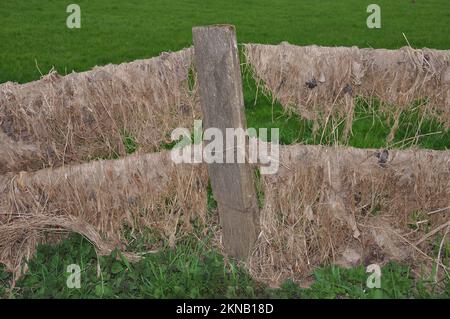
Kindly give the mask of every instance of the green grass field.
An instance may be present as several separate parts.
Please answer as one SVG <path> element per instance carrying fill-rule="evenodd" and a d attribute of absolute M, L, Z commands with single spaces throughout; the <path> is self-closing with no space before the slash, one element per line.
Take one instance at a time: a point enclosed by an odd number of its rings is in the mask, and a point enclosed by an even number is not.
<path fill-rule="evenodd" d="M 265 0 L 190 1 L 184 0 L 120 1 L 116 0 L 76 1 L 81 7 L 81 29 L 68 29 L 65 22 L 68 15 L 65 7 L 75 1 L 30 0 L 3 2 L 0 11 L 0 83 L 7 81 L 25 82 L 35 80 L 53 68 L 61 74 L 87 70 L 96 65 L 125 62 L 155 56 L 164 51 L 175 51 L 192 44 L 191 26 L 221 23 L 230 23 L 236 25 L 238 41 L 276 44 L 283 41 L 301 45 L 313 44 L 333 46 L 353 46 L 382 48 L 398 48 L 406 45 L 403 32 L 412 46 L 450 49 L 450 3 L 446 0 L 378 0 L 382 13 L 382 29 L 370 29 L 366 28 L 366 6 L 374 1 L 349 0 L 345 1 Z M 144 258 L 139 263 L 130 264 L 116 252 L 111 256 L 98 258 L 91 244 L 77 236 L 72 236 L 58 245 L 40 247 L 37 256 L 29 263 L 30 270 L 18 283 L 14 290 L 8 291 L 10 275 L 0 270 L 0 296 L 16 298 L 69 297 L 101 297 L 200 298 L 205 297 L 334 298 L 407 298 L 450 297 L 450 283 L 445 291 L 436 292 L 428 277 L 415 281 L 407 265 L 389 264 L 383 268 L 382 289 L 367 290 L 365 283 L 367 277 L 362 266 L 347 271 L 336 267 L 319 268 L 314 275 L 316 282 L 307 290 L 288 282 L 279 289 L 273 289 L 253 281 L 247 272 L 236 264 L 225 262 L 219 252 L 212 248 L 209 237 L 198 240 L 194 237 L 185 239 L 172 249 L 162 242 L 160 251 Z M 255 105 L 255 83 L 244 73 L 244 86 L 247 122 L 250 127 L 279 127 L 283 145 L 298 142 L 317 143 L 311 135 L 311 124 L 294 116 L 286 116 L 278 103 L 273 106 L 269 98 L 259 95 Z M 358 147 L 385 147 L 389 128 L 381 123 L 373 123 L 371 114 L 366 114 L 361 107 L 355 118 L 350 145 Z M 436 149 L 450 149 L 450 133 L 428 134 L 440 132 L 442 128 L 436 123 L 426 122 L 418 133 L 426 136 L 417 141 L 420 147 Z M 416 131 L 417 114 L 404 114 L 394 142 L 398 148 L 412 146 L 407 141 Z M 78 290 L 66 288 L 66 266 L 76 262 L 82 266 L 82 288 Z M 136 239 L 135 246 L 144 249 L 147 241 L 155 240 L 153 235 Z M 137 148 L 130 140 L 130 153 Z"/>
<path fill-rule="evenodd" d="M 39 78 L 40 74 L 36 67 L 36 60 L 41 71 L 46 74 L 53 66 L 61 73 L 86 70 L 96 65 L 129 61 L 139 58 L 146 58 L 158 55 L 161 51 L 176 50 L 192 45 L 191 26 L 221 23 L 230 23 L 236 25 L 239 42 L 271 43 L 276 44 L 283 41 L 301 45 L 309 44 L 396 48 L 406 45 L 404 32 L 412 46 L 450 49 L 450 3 L 445 0 L 416 0 L 402 0 L 396 1 L 380 0 L 376 2 L 382 9 L 382 29 L 370 29 L 366 28 L 366 8 L 370 0 L 323 1 L 283 0 L 251 0 L 243 2 L 236 0 L 212 1 L 190 0 L 157 0 L 147 1 L 137 0 L 121 1 L 117 0 L 75 1 L 81 8 L 81 29 L 67 29 L 65 22 L 67 17 L 66 6 L 74 1 L 29 0 L 25 1 L 11 1 L 2 3 L 0 13 L 0 82 L 11 80 L 25 82 Z"/>

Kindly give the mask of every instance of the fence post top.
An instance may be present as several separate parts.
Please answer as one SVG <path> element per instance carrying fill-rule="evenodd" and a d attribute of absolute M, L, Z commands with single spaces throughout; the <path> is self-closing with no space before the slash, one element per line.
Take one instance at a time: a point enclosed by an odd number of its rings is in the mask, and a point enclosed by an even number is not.
<path fill-rule="evenodd" d="M 234 25 L 228 24 L 213 24 L 215 25 L 199 26 L 195 26 L 191 29 L 193 33 L 197 31 L 208 29 L 223 29 L 223 30 L 227 29 L 230 31 L 235 32 L 236 29 Z"/>

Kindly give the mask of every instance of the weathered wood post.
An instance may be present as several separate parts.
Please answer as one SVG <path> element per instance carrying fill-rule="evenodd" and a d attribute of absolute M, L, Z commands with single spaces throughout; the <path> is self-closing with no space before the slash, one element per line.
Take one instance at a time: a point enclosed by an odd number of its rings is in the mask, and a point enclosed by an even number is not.
<path fill-rule="evenodd" d="M 201 105 L 204 117 L 203 126 L 205 130 L 212 127 L 220 129 L 225 138 L 226 128 L 239 128 L 246 129 L 242 83 L 236 36 L 234 26 L 228 25 L 215 25 L 217 26 L 193 27 L 193 39 L 195 51 L 195 62 L 197 70 Z M 241 258 L 246 258 L 250 253 L 259 233 L 259 210 L 253 171 L 249 164 L 243 163 L 224 163 L 207 164 L 213 193 L 218 205 L 219 215 L 223 232 L 223 241 L 225 249 L 230 256 Z M 227 159 L 227 153 L 232 152 L 235 157 L 237 149 L 226 149 L 222 158 Z"/>

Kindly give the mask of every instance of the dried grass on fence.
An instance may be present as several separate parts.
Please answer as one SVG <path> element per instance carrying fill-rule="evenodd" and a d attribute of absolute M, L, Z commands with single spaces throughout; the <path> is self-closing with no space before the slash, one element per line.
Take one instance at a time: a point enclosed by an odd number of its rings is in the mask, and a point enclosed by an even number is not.
<path fill-rule="evenodd" d="M 36 170 L 47 166 L 58 166 L 69 163 L 78 163 L 91 158 L 125 155 L 124 135 L 129 135 L 133 138 L 143 152 L 154 151 L 164 142 L 170 142 L 170 131 L 176 127 L 192 126 L 193 118 L 198 117 L 200 112 L 196 97 L 189 87 L 189 72 L 191 68 L 193 49 L 189 48 L 178 52 L 164 54 L 155 58 L 116 65 L 110 65 L 94 68 L 91 72 L 73 73 L 63 77 L 53 72 L 38 81 L 22 85 L 10 83 L 3 84 L 0 88 L 0 147 L 5 151 L 0 158 L 0 173 L 7 171 Z M 10 147 L 12 142 L 16 142 L 17 147 Z"/>
<path fill-rule="evenodd" d="M 320 127 L 333 127 L 345 121 L 344 140 L 350 134 L 355 105 L 353 100 L 356 95 L 367 97 L 370 104 L 373 97 L 377 97 L 382 103 L 381 111 L 386 112 L 392 116 L 393 123 L 389 141 L 393 138 L 401 113 L 417 100 L 429 101 L 421 106 L 422 114 L 437 119 L 448 127 L 450 123 L 450 51 L 426 49 L 419 50 L 406 47 L 397 50 L 375 49 L 359 49 L 355 47 L 342 47 L 296 46 L 284 43 L 280 45 L 265 45 L 249 44 L 245 45 L 245 54 L 256 79 L 264 82 L 265 89 L 286 108 L 296 110 L 304 118 L 315 121 L 316 130 Z"/>
<path fill-rule="evenodd" d="M 436 256 L 431 253 L 436 232 L 432 230 L 443 231 L 450 225 L 448 211 L 450 204 L 450 155 L 448 151 L 435 151 L 415 150 L 380 152 L 370 150 L 297 145 L 282 147 L 280 169 L 277 174 L 262 177 L 264 204 L 261 214 L 261 232 L 253 255 L 247 264 L 254 277 L 267 283 L 278 284 L 289 277 L 300 281 L 317 267 L 336 263 L 346 266 L 362 263 L 382 263 L 393 259 L 412 263 L 429 261 Z M 124 227 L 129 227 L 136 232 L 148 227 L 158 230 L 174 245 L 178 237 L 190 231 L 191 219 L 198 218 L 206 229 L 211 227 L 205 216 L 207 176 L 204 165 L 176 165 L 171 162 L 169 152 L 132 156 L 119 160 L 101 161 L 29 173 L 0 175 L 0 261 L 19 274 L 21 260 L 32 256 L 36 243 L 49 240 L 55 232 L 68 231 L 80 233 L 95 244 L 100 253 L 105 254 L 118 247 L 126 251 L 126 241 L 123 236 Z M 215 236 L 219 245 L 221 235 L 218 231 Z M 129 252 L 129 258 L 137 256 Z M 432 210 L 439 213 L 428 215 Z"/>
<path fill-rule="evenodd" d="M 130 228 L 133 234 L 147 227 L 158 230 L 171 244 L 175 244 L 177 237 L 190 230 L 192 218 L 197 218 L 205 224 L 207 174 L 203 165 L 176 165 L 171 161 L 169 152 L 133 156 L 118 160 L 101 161 L 53 169 L 45 169 L 32 173 L 11 174 L 0 176 L 0 263 L 6 264 L 8 269 L 20 274 L 21 270 L 20 265 L 23 258 L 28 258 L 33 254 L 36 244 L 45 241 L 53 233 L 67 231 L 80 233 L 91 241 L 97 248 L 101 254 L 107 254 L 117 247 L 126 251 L 126 242 L 123 236 L 124 227 Z M 129 257 L 137 257 L 130 253 Z"/>
<path fill-rule="evenodd" d="M 39 158 L 39 149 L 34 145 L 28 145 L 21 141 L 15 141 L 0 131 L 0 143 L 1 147 L 0 158 L 0 174 L 20 170 L 20 168 L 23 168 L 23 163 L 26 163 L 33 159 Z"/>
<path fill-rule="evenodd" d="M 125 154 L 122 136 L 130 133 L 144 152 L 156 150 L 175 126 L 190 126 L 199 113 L 195 94 L 189 90 L 188 77 L 192 54 L 190 49 L 152 59 L 115 66 L 108 66 L 88 72 L 60 77 L 53 73 L 39 81 L 24 85 L 5 84 L 0 87 L 0 146 L 0 186 L 0 262 L 19 275 L 21 260 L 32 255 L 36 244 L 53 238 L 52 233 L 67 231 L 80 233 L 95 244 L 100 253 L 106 254 L 116 247 L 127 250 L 123 230 L 127 226 L 137 232 L 146 227 L 158 228 L 173 245 L 177 236 L 189 231 L 191 218 L 198 218 L 205 224 L 207 174 L 203 166 L 173 165 L 168 152 L 133 156 L 118 160 L 76 164 L 90 158 Z M 430 259 L 432 229 L 445 230 L 449 222 L 447 211 L 429 215 L 425 213 L 450 206 L 450 153 L 418 150 L 379 152 L 377 158 L 375 151 L 314 146 L 289 146 L 283 148 L 279 174 L 262 177 L 265 205 L 261 213 L 261 233 L 254 253 L 248 264 L 251 273 L 260 280 L 276 284 L 287 278 L 302 279 L 316 267 L 334 263 L 347 264 L 381 262 L 390 259 L 407 260 Z M 435 51 L 404 49 L 397 51 L 368 50 L 353 48 L 333 48 L 247 45 L 247 57 L 256 74 L 285 106 L 297 106 L 304 117 L 325 123 L 334 115 L 349 120 L 354 109 L 353 94 L 375 95 L 388 102 L 398 104 L 400 111 L 416 98 L 430 97 L 426 112 L 448 122 L 448 55 Z M 47 166 L 58 166 L 66 163 L 75 164 L 68 167 L 40 169 Z"/>
<path fill-rule="evenodd" d="M 418 246 L 414 245 L 425 233 L 442 225 L 450 225 L 450 216 L 445 209 L 429 216 L 427 212 L 450 207 L 450 152 L 415 150 L 380 152 L 362 149 L 296 145 L 282 148 L 280 169 L 277 174 L 263 176 L 262 184 L 265 197 L 264 208 L 261 213 L 261 232 L 256 249 L 249 263 L 252 276 L 275 285 L 289 278 L 299 280 L 310 274 L 316 267 L 333 264 L 349 265 L 379 263 L 389 260 L 407 261 L 412 264 L 416 261 L 430 261 L 433 256 L 433 241 L 425 241 Z"/>

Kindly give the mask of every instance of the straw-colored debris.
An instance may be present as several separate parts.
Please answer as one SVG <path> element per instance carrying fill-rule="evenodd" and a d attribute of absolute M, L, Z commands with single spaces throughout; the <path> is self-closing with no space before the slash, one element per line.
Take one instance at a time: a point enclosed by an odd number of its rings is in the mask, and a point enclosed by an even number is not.
<path fill-rule="evenodd" d="M 200 111 L 194 89 L 189 87 L 189 75 L 192 65 L 193 48 L 189 48 L 178 52 L 164 53 L 159 57 L 127 63 L 94 68 L 90 71 L 61 76 L 54 72 L 37 81 L 21 85 L 12 83 L 5 83 L 0 88 L 0 146 L 3 152 L 0 156 L 0 174 L 8 171 L 35 170 L 45 167 L 54 167 L 69 163 L 79 163 L 89 159 L 125 155 L 126 151 L 123 141 L 125 136 L 130 136 L 140 148 L 141 152 L 156 151 L 164 142 L 170 142 L 170 133 L 176 127 L 191 127 L 194 119 L 199 117 Z M 11 147 L 12 142 L 17 142 L 16 147 Z"/>
<path fill-rule="evenodd" d="M 295 145 L 281 148 L 280 168 L 277 174 L 262 176 L 264 202 L 260 222 L 261 230 L 255 250 L 247 265 L 255 278 L 273 284 L 278 284 L 289 278 L 299 280 L 309 275 L 317 267 L 330 264 L 353 265 L 385 262 L 389 260 L 406 261 L 413 264 L 417 261 L 430 261 L 435 257 L 432 251 L 434 236 L 444 230 L 450 219 L 447 209 L 450 205 L 450 153 L 446 151 L 406 150 L 371 150 Z M 132 156 L 119 160 L 101 161 L 27 173 L 0 175 L 0 261 L 19 274 L 21 261 L 32 256 L 36 243 L 48 241 L 49 234 L 67 231 L 80 233 L 95 244 L 100 253 L 105 254 L 118 247 L 126 252 L 126 241 L 122 234 L 125 226 L 138 232 L 147 226 L 158 230 L 174 245 L 178 237 L 190 231 L 190 221 L 197 217 L 205 228 L 216 229 L 206 217 L 206 188 L 208 180 L 204 165 L 174 165 L 168 151 L 146 155 Z M 136 257 L 131 251 L 129 257 Z"/>
<path fill-rule="evenodd" d="M 0 158 L 0 174 L 3 174 L 7 172 L 16 171 L 23 167 L 23 163 L 29 162 L 31 159 L 35 159 L 39 158 L 39 149 L 34 145 L 28 145 L 21 141 L 15 141 L 2 132 L 0 130 L 0 143 L 1 147 Z"/>
<path fill-rule="evenodd" d="M 192 48 L 151 59 L 116 66 L 112 65 L 62 77 L 53 73 L 38 81 L 22 85 L 8 83 L 0 85 L 0 261 L 18 276 L 23 272 L 22 262 L 33 255 L 36 244 L 60 239 L 60 232 L 77 232 L 88 238 L 102 254 L 107 254 L 117 247 L 135 259 L 135 252 L 127 251 L 126 228 L 135 233 L 149 227 L 158 230 L 173 245 L 178 237 L 191 231 L 191 220 L 198 219 L 207 229 L 213 226 L 206 216 L 207 173 L 204 165 L 173 164 L 169 152 L 144 154 L 157 150 L 162 143 L 169 141 L 171 131 L 176 127 L 190 127 L 200 114 L 195 87 L 190 89 L 189 74 L 192 63 Z M 449 228 L 450 186 L 450 151 L 402 150 L 371 150 L 294 145 L 281 148 L 280 171 L 275 174 L 261 177 L 264 200 L 260 221 L 261 231 L 252 256 L 246 264 L 255 278 L 276 285 L 288 278 L 299 280 L 307 276 L 317 267 L 330 264 L 351 265 L 398 260 L 412 262 L 433 260 L 433 239 Z M 449 125 L 450 77 L 448 51 L 403 49 L 395 51 L 366 49 L 246 45 L 246 56 L 256 75 L 283 105 L 296 107 L 302 116 L 326 126 L 336 116 L 347 121 L 347 133 L 350 132 L 355 95 L 376 96 L 386 103 L 382 107 L 397 119 L 402 110 L 415 100 L 427 97 L 429 101 L 423 111 Z M 115 160 L 86 162 L 91 159 L 126 155 L 123 135 L 130 135 L 140 148 L 136 155 Z M 439 267 L 447 272 L 447 266 L 438 261 Z M 388 111 L 391 104 L 398 105 L 398 109 Z"/>
<path fill-rule="evenodd" d="M 400 115 L 405 108 L 410 108 L 415 101 L 429 101 L 421 105 L 421 113 L 441 121 L 448 128 L 450 124 L 450 51 L 404 47 L 398 50 L 374 49 L 360 49 L 356 47 L 330 47 L 308 46 L 301 47 L 284 43 L 280 45 L 267 45 L 249 44 L 245 45 L 245 54 L 256 79 L 263 82 L 266 90 L 286 108 L 295 110 L 304 118 L 315 121 L 316 129 L 320 127 L 333 127 L 344 121 L 345 125 L 344 137 L 347 137 L 351 131 L 352 120 L 355 107 L 354 96 L 368 98 L 369 105 L 375 96 L 382 102 L 381 111 L 386 112 L 393 118 L 392 131 L 388 139 L 393 138 Z"/>
<path fill-rule="evenodd" d="M 264 207 L 261 213 L 261 231 L 255 252 L 249 263 L 250 271 L 256 278 L 276 285 L 289 278 L 299 280 L 310 274 L 315 268 L 323 265 L 338 264 L 345 266 L 376 263 L 382 264 L 388 260 L 408 261 L 412 263 L 417 260 L 428 261 L 433 257 L 431 241 L 425 242 L 416 247 L 415 243 L 429 231 L 449 221 L 450 215 L 446 210 L 430 215 L 426 213 L 450 207 L 450 151 L 404 150 L 377 151 L 360 149 L 294 145 L 281 148 L 280 169 L 276 175 L 263 175 Z"/>
<path fill-rule="evenodd" d="M 201 223 L 205 223 L 207 174 L 204 165 L 175 165 L 171 160 L 169 151 L 147 155 L 133 156 L 118 160 L 100 161 L 28 173 L 0 175 L 0 263 L 6 264 L 8 269 L 20 275 L 22 258 L 28 258 L 33 254 L 36 244 L 45 241 L 49 234 L 64 231 L 77 232 L 89 239 L 97 248 L 101 254 L 107 254 L 117 247 L 126 251 L 126 242 L 123 236 L 124 227 L 130 228 L 133 234 L 147 227 L 158 230 L 173 246 L 177 237 L 190 230 L 191 219 L 198 218 Z"/>

